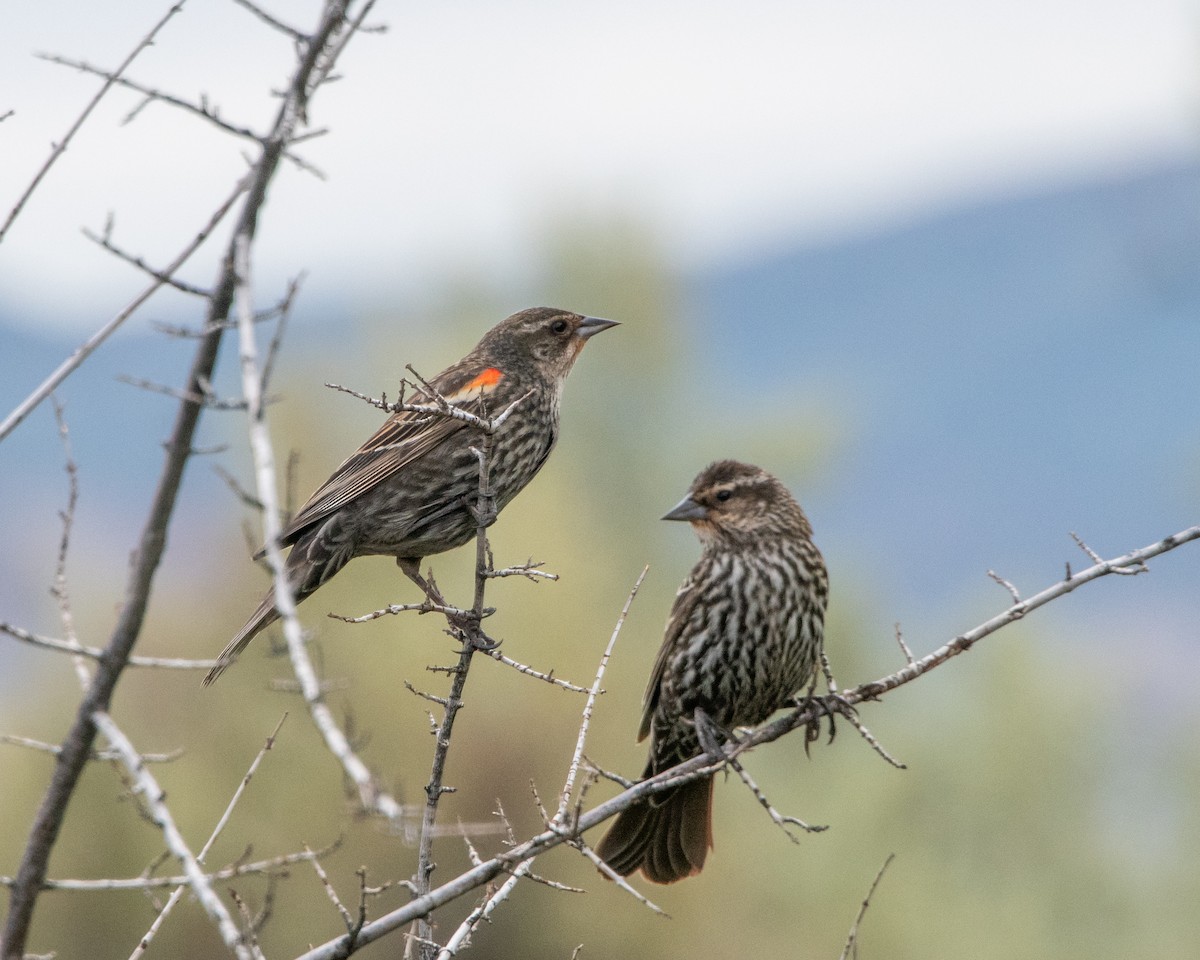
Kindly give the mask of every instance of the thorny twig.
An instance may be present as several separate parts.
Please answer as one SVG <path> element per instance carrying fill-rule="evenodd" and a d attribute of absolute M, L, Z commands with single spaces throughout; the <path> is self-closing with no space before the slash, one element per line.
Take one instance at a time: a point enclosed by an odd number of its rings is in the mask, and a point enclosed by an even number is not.
<path fill-rule="evenodd" d="M 106 74 L 104 83 L 61 140 L 55 143 L 48 158 L 19 199 L 0 229 L 0 243 L 4 239 L 7 232 L 31 196 L 55 162 L 66 150 L 73 138 L 99 102 L 119 79 L 132 62 L 143 50 L 152 45 L 156 36 L 169 20 L 182 9 L 185 0 L 181 0 L 171 7 L 139 42 L 116 69 Z M 0 430 L 0 438 L 7 431 Z"/>
<path fill-rule="evenodd" d="M 795 817 L 781 814 L 772 804 L 740 762 L 731 758 L 730 765 L 739 776 L 758 802 L 766 811 L 773 822 L 782 829 L 786 836 L 794 843 L 800 843 L 800 838 L 787 828 L 792 824 L 807 833 L 815 833 L 822 832 L 828 829 L 827 825 L 811 825 Z"/>
<path fill-rule="evenodd" d="M 878 755 L 891 765 L 899 769 L 907 769 L 906 764 L 893 757 L 859 718 L 856 712 L 848 704 L 844 704 L 838 693 L 838 686 L 832 672 L 831 665 L 823 649 L 820 654 L 822 671 L 828 683 L 829 695 L 837 704 L 841 704 L 844 708 L 838 711 L 856 730 Z M 897 637 L 900 641 L 902 649 L 908 651 L 900 635 L 897 627 Z M 909 664 L 913 663 L 910 652 L 907 658 Z M 831 711 L 830 716 L 831 725 L 833 715 Z"/>
<path fill-rule="evenodd" d="M 413 879 L 417 899 L 430 891 L 433 868 L 432 849 L 434 830 L 441 797 L 451 789 L 443 785 L 444 772 L 456 717 L 463 704 L 461 699 L 475 649 L 491 649 L 496 645 L 487 640 L 480 627 L 484 614 L 484 600 L 488 562 L 487 528 L 495 518 L 495 505 L 490 474 L 493 433 L 497 427 L 496 421 L 479 419 L 484 432 L 478 448 L 474 448 L 479 466 L 479 488 L 475 507 L 476 531 L 476 566 L 474 602 L 467 616 L 447 616 L 447 621 L 462 645 L 458 663 L 452 670 L 451 686 L 442 708 L 442 719 L 438 727 L 429 781 L 425 789 L 426 799 L 418 848 L 417 869 Z M 406 958 L 410 956 L 414 947 L 418 948 L 422 958 L 434 958 L 438 948 L 432 940 L 432 929 L 425 915 L 417 918 L 405 951 Z M 416 572 L 411 577 L 424 589 L 427 599 L 443 607 L 448 606 L 431 579 L 425 580 Z M 451 406 L 430 386 L 431 393 L 444 408 Z"/>
<path fill-rule="evenodd" d="M 115 689 L 142 628 L 186 464 L 191 454 L 202 407 L 189 399 L 179 404 L 161 475 L 129 571 L 127 589 L 103 658 L 99 660 L 55 761 L 53 773 L 30 830 L 13 888 L 0 942 L 0 954 L 7 960 L 18 960 L 23 955 L 51 853 L 98 732 L 118 736 L 119 731 L 107 729 L 108 713 Z M 345 25 L 347 0 L 328 0 L 284 93 L 270 135 L 263 140 L 261 155 L 205 229 L 163 273 L 169 276 L 193 252 L 243 193 L 247 194 L 234 227 L 234 241 L 222 263 L 207 309 L 206 326 L 213 331 L 199 342 L 187 378 L 184 395 L 198 394 L 212 378 L 221 339 L 219 324 L 229 313 L 234 287 L 233 259 L 238 245 L 248 243 L 255 234 L 261 209 L 282 155 L 304 113 L 314 80 L 327 76 L 332 63 L 331 51 L 343 49 L 334 38 Z M 18 406 L 0 427 L 1 440 L 162 284 L 157 279 L 135 301 L 104 327 Z M 207 881 L 195 863 L 184 861 L 191 886 L 217 924 L 228 948 L 241 955 L 251 954 L 218 898 L 207 898 Z M 172 839 L 170 821 L 163 817 L 161 823 L 165 841 L 182 855 L 187 849 Z M 140 780 L 147 795 L 155 795 L 149 781 Z"/>
<path fill-rule="evenodd" d="M 198 866 L 203 864 L 208 853 L 229 821 L 238 802 L 242 796 L 266 754 L 273 748 L 275 740 L 287 717 L 286 712 L 266 740 L 244 775 L 225 810 L 210 834 L 209 838 L 195 858 Z M 143 955 L 169 915 L 182 898 L 187 886 L 181 883 L 176 888 L 130 956 L 130 960 L 137 960 Z M 305 853 L 311 854 L 306 845 Z"/>
<path fill-rule="evenodd" d="M 8 635 L 19 641 L 43 648 L 99 660 L 105 656 L 105 652 L 100 648 L 85 646 L 74 640 L 63 640 L 39 635 L 8 623 L 0 622 L 0 632 Z M 197 660 L 182 658 L 131 656 L 127 664 L 132 667 L 150 667 L 170 669 L 207 670 L 216 665 L 216 660 Z"/>
<path fill-rule="evenodd" d="M 76 369 L 122 324 L 148 300 L 167 281 L 156 279 L 81 345 L 31 393 L 18 405 L 0 425 L 0 442 L 18 425 Z M 239 197 L 249 189 L 251 180 L 248 176 L 238 182 L 229 196 L 215 211 L 209 221 L 161 273 L 163 277 L 172 276 L 206 240 L 233 207 Z M 207 334 L 205 341 L 199 349 L 198 354 L 207 355 L 210 351 L 208 343 L 213 334 Z M 224 315 L 210 307 L 209 313 L 210 321 L 214 314 Z M 224 300 L 219 291 L 213 293 L 214 300 Z"/>
<path fill-rule="evenodd" d="M 77 879 L 45 879 L 42 889 L 84 892 L 103 892 L 119 890 L 148 890 L 172 888 L 188 883 L 188 876 L 179 874 L 159 877 L 145 874 L 134 878 Z M 312 855 L 302 852 L 281 855 L 263 860 L 234 864 L 205 874 L 210 881 L 221 881 L 249 875 L 270 873 L 291 865 L 304 862 L 315 856 L 325 856 L 333 852 L 340 845 L 338 841 Z M 11 886 L 16 882 L 13 877 L 0 875 L 0 886 Z"/>
<path fill-rule="evenodd" d="M 409 903 L 363 926 L 356 941 L 356 949 L 372 942 L 451 901 L 492 881 L 502 873 L 510 873 L 521 863 L 576 838 L 648 796 L 719 771 L 725 763 L 701 755 L 636 784 L 616 796 L 580 814 L 569 835 L 550 827 L 451 879 Z M 1011 607 L 891 675 L 842 692 L 840 696 L 851 706 L 877 699 L 931 671 L 1019 617 Z M 1022 615 L 1099 578 L 1165 553 L 1200 538 L 1200 525 L 1179 532 L 1143 548 L 1093 566 L 1022 601 Z M 828 709 L 823 703 L 809 702 L 748 734 L 738 743 L 725 745 L 726 757 L 735 757 L 755 747 L 776 740 L 824 715 Z M 311 949 L 296 960 L 332 960 L 349 956 L 344 936 Z"/>
<path fill-rule="evenodd" d="M 646 566 L 640 573 L 629 594 L 601 658 L 583 710 L 576 745 L 559 798 L 558 806 L 553 817 L 549 817 L 534 789 L 534 797 L 543 819 L 549 829 L 571 836 L 579 813 L 572 807 L 571 802 L 579 769 L 584 760 L 584 749 L 592 715 L 597 698 L 602 691 L 601 684 L 611 655 L 633 602 L 648 571 Z M 520 878 L 530 874 L 533 862 L 532 858 L 519 862 L 499 890 L 482 905 L 474 910 L 459 926 L 436 960 L 448 960 L 469 942 L 471 934 L 511 892 Z M 618 878 L 619 885 L 657 912 L 663 913 L 658 907 L 632 889 L 622 878 Z M 587 857 L 599 865 L 600 861 L 581 839 L 574 839 L 573 844 Z M 600 868 L 611 874 L 605 865 Z M 510 840 L 510 845 L 515 845 L 515 838 Z M 473 856 L 473 862 L 478 863 L 478 858 Z"/>
<path fill-rule="evenodd" d="M 857 942 L 859 928 L 876 890 L 882 878 L 884 873 L 895 857 L 894 853 L 888 855 L 875 877 L 862 903 L 850 930 L 848 938 L 839 960 L 856 960 L 858 955 Z"/>

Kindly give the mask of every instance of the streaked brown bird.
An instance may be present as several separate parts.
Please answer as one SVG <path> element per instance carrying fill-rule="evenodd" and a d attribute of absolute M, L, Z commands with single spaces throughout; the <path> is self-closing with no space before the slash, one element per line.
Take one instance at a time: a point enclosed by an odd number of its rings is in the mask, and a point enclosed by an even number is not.
<path fill-rule="evenodd" d="M 650 736 L 650 753 L 643 780 L 704 752 L 696 722 L 710 732 L 763 723 L 775 711 L 788 705 L 811 681 L 820 662 L 828 588 L 827 571 L 806 515 L 784 485 L 767 471 L 735 460 L 714 462 L 696 477 L 686 497 L 662 519 L 690 521 L 702 544 L 702 556 L 678 590 L 646 691 L 639 740 Z M 700 872 L 712 843 L 712 802 L 714 778 L 710 776 L 655 795 L 620 813 L 595 850 L 620 876 L 640 870 L 651 882 L 671 883 Z"/>
<path fill-rule="evenodd" d="M 479 461 L 471 449 L 481 444 L 481 430 L 458 419 L 398 411 L 330 476 L 295 515 L 280 537 L 281 546 L 292 546 L 285 569 L 297 603 L 307 598 L 356 556 L 391 555 L 409 575 L 417 572 L 422 558 L 458 547 L 474 537 L 478 526 L 473 512 L 479 487 Z M 434 390 L 453 404 L 479 416 L 496 416 L 516 401 L 521 401 L 493 436 L 490 478 L 497 514 L 529 483 L 546 461 L 556 442 L 563 383 L 589 338 L 617 323 L 543 306 L 518 312 L 493 327 L 467 356 L 428 381 Z M 204 684 L 212 683 L 259 631 L 278 619 L 273 588 L 223 651 Z M 431 403 L 431 396 L 419 390 L 406 398 L 412 404 Z"/>

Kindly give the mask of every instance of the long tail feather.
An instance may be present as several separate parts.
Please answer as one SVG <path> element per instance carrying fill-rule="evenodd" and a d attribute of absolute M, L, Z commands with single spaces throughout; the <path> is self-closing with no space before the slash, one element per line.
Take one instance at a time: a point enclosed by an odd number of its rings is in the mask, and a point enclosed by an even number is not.
<path fill-rule="evenodd" d="M 310 542 L 299 541 L 292 549 L 287 559 L 287 575 L 292 588 L 294 600 L 299 604 L 335 575 L 354 555 L 344 544 L 331 543 L 331 538 L 315 536 Z M 227 644 L 219 656 L 217 665 L 208 673 L 203 682 L 205 686 L 211 685 L 239 655 L 256 635 L 280 618 L 275 606 L 275 590 L 271 588 L 246 623 Z"/>
<path fill-rule="evenodd" d="M 700 872 L 712 843 L 711 813 L 714 778 L 708 777 L 687 783 L 672 791 L 635 805 L 620 813 L 596 849 L 597 855 L 622 877 L 641 869 L 649 881 L 662 884 L 672 883 Z"/>

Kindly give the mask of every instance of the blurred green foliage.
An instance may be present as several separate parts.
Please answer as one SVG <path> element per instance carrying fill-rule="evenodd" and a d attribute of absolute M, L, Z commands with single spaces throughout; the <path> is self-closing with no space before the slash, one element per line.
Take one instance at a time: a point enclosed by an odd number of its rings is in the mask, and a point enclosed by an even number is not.
<path fill-rule="evenodd" d="M 704 957 L 837 958 L 866 888 L 889 852 L 897 855 L 862 926 L 859 956 L 900 960 L 935 957 L 1191 958 L 1200 942 L 1200 883 L 1193 856 L 1200 831 L 1200 745 L 1193 725 L 1153 726 L 1154 712 L 1127 697 L 1121 684 L 1023 624 L 864 711 L 863 718 L 910 769 L 889 768 L 843 723 L 832 747 L 789 738 L 753 754 L 748 765 L 777 807 L 831 829 L 790 843 L 736 779 L 717 784 L 716 848 L 703 875 L 673 887 L 645 890 L 673 919 L 652 916 L 571 851 L 558 850 L 539 862 L 539 875 L 587 890 L 575 895 L 524 882 L 476 938 L 474 957 L 561 960 L 583 943 L 582 957 Z M 618 319 L 624 325 L 591 344 L 567 387 L 560 447 L 543 473 L 492 529 L 498 563 L 540 559 L 563 578 L 556 584 L 503 580 L 490 586 L 491 630 L 514 658 L 586 685 L 632 583 L 645 562 L 652 568 L 617 647 L 586 751 L 598 763 L 634 775 L 642 768 L 644 746 L 634 743 L 642 690 L 675 587 L 698 553 L 688 530 L 656 523 L 704 463 L 720 455 L 755 460 L 780 473 L 801 496 L 850 424 L 813 417 L 786 396 L 732 403 L 720 383 L 695 381 L 695 335 L 653 241 L 632 222 L 571 219 L 547 231 L 544 273 L 518 303 L 482 282 L 459 284 L 413 319 L 378 314 L 337 331 L 338 350 L 310 350 L 294 340 L 280 366 L 272 417 L 279 451 L 302 451 L 295 489 L 300 499 L 373 428 L 378 411 L 317 386 L 328 379 L 374 393 L 393 389 L 407 361 L 429 375 L 463 353 L 490 323 L 533 300 Z M 333 883 L 353 909 L 362 864 L 372 885 L 409 877 L 416 857 L 412 837 L 355 816 L 341 777 L 295 697 L 267 687 L 287 670 L 264 637 L 212 690 L 201 689 L 198 675 L 131 670 L 120 684 L 116 717 L 144 751 L 184 750 L 181 759 L 155 767 L 184 834 L 199 848 L 264 740 L 286 712 L 282 732 L 209 860 L 214 865 L 343 841 L 324 863 Z M 324 612 L 358 613 L 416 596 L 389 561 L 361 560 L 301 609 L 327 677 L 346 680 L 329 694 L 366 758 L 401 799 L 419 806 L 432 747 L 426 702 L 405 691 L 402 679 L 438 694 L 447 682 L 426 666 L 452 662 L 451 646 L 435 618 L 411 616 L 352 626 L 324 618 Z M 451 752 L 442 824 L 463 826 L 483 855 L 504 846 L 495 813 L 502 806 L 519 839 L 541 828 L 530 785 L 549 803 L 558 792 L 574 742 L 583 698 L 476 658 Z M 217 516 L 173 530 L 173 544 L 141 652 L 211 657 L 240 623 L 266 583 L 247 557 L 238 507 L 230 496 Z M 156 859 L 162 846 L 106 763 L 89 769 L 51 863 L 54 877 L 134 876 Z M 153 919 L 157 893 L 49 893 L 39 905 L 32 948 L 66 957 L 126 956 Z M 888 619 L 854 569 L 836 569 L 827 646 L 843 686 L 882 675 L 901 664 Z M 312 869 L 302 864 L 271 884 L 250 877 L 231 882 L 254 909 L 272 903 L 262 942 L 268 956 L 284 958 L 343 931 Z M 28 694 L 4 706 L 0 730 L 57 741 L 76 701 L 68 665 L 49 654 L 28 658 Z M 0 752 L 0 872 L 12 873 L 51 766 L 48 756 L 6 745 Z M 216 934 L 190 901 L 163 930 L 149 956 L 186 958 L 222 955 Z M 87 569 L 71 573 L 85 641 L 101 644 L 116 597 L 90 596 Z M 431 560 L 448 596 L 468 597 L 473 551 Z M 436 882 L 468 865 L 465 843 L 449 834 L 438 840 Z M 402 940 L 394 936 L 360 953 L 364 958 L 399 956 Z M 471 906 L 462 902 L 436 915 L 445 936 Z M 369 904 L 374 916 L 405 901 L 395 886 Z M 958 612 L 964 629 L 995 610 L 972 602 Z M 1156 801 L 1149 811 L 1128 806 L 1124 782 Z M 130 536 L 113 537 L 113 563 Z"/>

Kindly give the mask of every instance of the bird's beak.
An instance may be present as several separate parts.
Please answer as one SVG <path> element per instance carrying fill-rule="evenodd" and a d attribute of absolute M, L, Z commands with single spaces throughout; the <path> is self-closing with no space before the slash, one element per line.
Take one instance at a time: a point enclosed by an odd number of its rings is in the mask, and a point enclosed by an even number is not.
<path fill-rule="evenodd" d="M 614 326 L 619 325 L 617 321 L 591 317 L 583 317 L 576 332 L 580 338 L 586 339 L 596 334 Z"/>
<path fill-rule="evenodd" d="M 698 521 L 706 519 L 708 515 L 708 510 L 689 496 L 683 499 L 670 511 L 660 519 L 666 520 L 679 521 Z"/>

